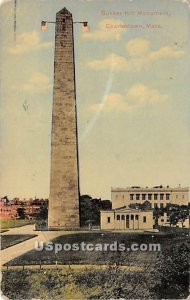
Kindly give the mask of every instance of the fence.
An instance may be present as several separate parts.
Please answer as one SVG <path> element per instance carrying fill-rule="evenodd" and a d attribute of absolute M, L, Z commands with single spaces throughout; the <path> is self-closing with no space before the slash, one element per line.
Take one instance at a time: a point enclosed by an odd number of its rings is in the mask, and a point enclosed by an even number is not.
<path fill-rule="evenodd" d="M 14 265 L 16 266 L 10 265 L 2 266 L 1 269 L 1 271 L 15 270 L 38 270 L 57 269 L 61 269 L 65 271 L 65 272 L 72 271 L 88 271 L 93 269 L 98 270 L 96 269 L 104 270 L 102 269 L 116 268 L 120 268 L 124 270 L 133 271 L 143 271 L 144 267 L 143 266 L 133 265 L 119 265 L 115 264 L 111 265 L 89 265 L 91 264 L 85 265 L 79 265 L 81 264 L 75 265 L 69 265 L 71 264 L 65 265 L 56 263 L 54 264 L 48 265 L 43 264 L 29 265 Z"/>

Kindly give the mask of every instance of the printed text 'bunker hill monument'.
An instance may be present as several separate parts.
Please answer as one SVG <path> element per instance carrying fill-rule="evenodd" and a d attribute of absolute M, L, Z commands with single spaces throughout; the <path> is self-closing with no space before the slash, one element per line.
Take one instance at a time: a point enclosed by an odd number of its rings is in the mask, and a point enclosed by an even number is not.
<path fill-rule="evenodd" d="M 65 8 L 56 14 L 55 43 L 54 68 L 54 80 L 53 103 L 51 155 L 50 195 L 49 199 L 48 222 L 49 229 L 75 229 L 80 227 L 79 208 L 79 175 L 78 152 L 77 127 L 76 97 L 75 78 L 74 49 L 73 26 L 72 14 Z"/>

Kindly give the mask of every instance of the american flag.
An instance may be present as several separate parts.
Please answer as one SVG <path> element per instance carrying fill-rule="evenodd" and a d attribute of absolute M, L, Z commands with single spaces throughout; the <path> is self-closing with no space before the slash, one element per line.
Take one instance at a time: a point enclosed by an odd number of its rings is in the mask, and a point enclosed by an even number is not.
<path fill-rule="evenodd" d="M 83 22 L 82 24 L 83 32 L 89 32 L 89 29 L 88 22 Z"/>
<path fill-rule="evenodd" d="M 45 21 L 41 21 L 41 31 L 46 31 L 48 28 L 48 23 Z"/>

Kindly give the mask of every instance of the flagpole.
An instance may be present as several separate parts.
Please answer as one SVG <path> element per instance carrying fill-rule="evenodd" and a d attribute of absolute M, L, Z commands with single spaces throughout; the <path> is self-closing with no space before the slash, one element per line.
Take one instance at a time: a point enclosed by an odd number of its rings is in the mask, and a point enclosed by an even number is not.
<path fill-rule="evenodd" d="M 86 28 L 88 26 L 88 22 L 86 21 L 79 21 L 81 22 L 77 21 L 72 23 L 74 24 L 78 24 L 76 23 L 81 24 L 83 24 Z M 42 20 L 41 23 L 44 22 L 50 24 L 48 23 L 52 24 L 56 24 L 56 22 L 50 21 L 46 21 Z M 16 1 L 17 0 L 15 0 L 15 1 Z"/>
<path fill-rule="evenodd" d="M 17 0 L 14 0 L 14 42 L 16 42 L 16 16 L 17 4 Z"/>
<path fill-rule="evenodd" d="M 56 24 L 56 22 L 52 21 L 47 21 L 41 20 L 41 29 L 42 31 L 46 31 L 48 28 L 48 24 Z M 83 24 L 83 32 L 87 32 L 89 31 L 88 22 L 86 21 L 76 21 L 71 23 L 76 24 Z"/>

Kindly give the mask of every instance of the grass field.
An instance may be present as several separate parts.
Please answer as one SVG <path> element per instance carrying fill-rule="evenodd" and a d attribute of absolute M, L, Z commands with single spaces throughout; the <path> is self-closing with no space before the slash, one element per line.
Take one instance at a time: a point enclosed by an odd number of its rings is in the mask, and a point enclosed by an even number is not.
<path fill-rule="evenodd" d="M 32 224 L 35 222 L 32 220 L 27 220 L 23 219 L 25 220 L 0 220 L 0 226 L 1 230 L 2 230 L 10 228 L 19 227 L 30 224 Z"/>
<path fill-rule="evenodd" d="M 31 238 L 35 237 L 36 235 L 25 234 L 23 235 L 2 235 L 1 238 L 1 250 L 5 249 L 14 245 L 22 242 Z"/>
<path fill-rule="evenodd" d="M 111 289 L 110 285 L 115 286 L 111 283 L 114 279 L 116 288 L 121 284 L 121 280 L 118 279 L 118 283 L 116 287 L 117 274 L 113 271 L 111 272 L 108 270 L 91 270 L 79 272 L 58 270 L 17 270 L 3 271 L 3 277 L 1 287 L 3 294 L 10 299 L 43 299 L 52 300 L 50 299 L 58 300 L 65 299 L 69 300 L 88 299 L 117 299 L 120 297 L 114 297 L 114 293 L 110 293 Z M 121 275 L 130 282 L 129 290 L 131 287 L 131 281 L 135 282 L 138 275 L 138 273 L 132 273 L 132 275 L 125 271 L 121 271 L 119 275 Z M 136 296 L 133 289 L 129 296 Z M 140 289 L 137 295 L 139 300 L 140 298 L 141 291 Z M 145 278 L 142 282 L 142 286 L 144 284 Z M 14 285 L 11 284 L 14 280 Z M 110 294 L 107 295 L 107 290 Z M 112 281 L 109 280 L 111 276 Z"/>
<path fill-rule="evenodd" d="M 78 251 L 65 251 L 63 250 L 57 253 L 54 251 L 48 251 L 44 249 L 41 252 L 34 249 L 19 257 L 7 263 L 6 265 L 15 265 L 50 264 L 55 264 L 56 261 L 61 264 L 101 264 L 120 263 L 123 265 L 133 265 L 142 266 L 150 263 L 154 264 L 157 257 L 158 252 L 137 251 L 133 252 L 110 251 L 110 248 L 106 251 L 82 251 L 81 249 Z M 163 234 L 129 233 L 104 233 L 91 232 L 87 233 L 79 233 L 71 235 L 66 235 L 55 238 L 52 242 L 62 244 L 79 244 L 83 242 L 87 244 L 103 244 L 107 243 L 110 244 L 116 242 L 120 244 L 124 243 L 127 247 L 134 243 L 141 244 L 160 243 L 161 247 L 161 250 L 168 248 L 175 244 L 176 245 L 188 240 L 187 236 L 176 235 L 172 234 Z"/>
<path fill-rule="evenodd" d="M 138 271 L 132 272 L 117 265 L 111 266 L 106 266 L 106 268 L 97 268 L 97 266 L 83 269 L 79 266 L 80 270 L 64 269 L 66 268 L 56 269 L 33 269 L 13 270 L 13 269 L 2 271 L 2 276 L 1 289 L 4 295 L 13 300 L 20 299 L 37 299 L 58 300 L 62 299 L 73 300 L 84 299 L 88 300 L 107 299 L 139 299 L 143 300 L 150 299 L 187 299 L 189 283 L 188 276 L 188 267 L 187 248 L 185 252 L 180 248 L 176 251 L 169 258 L 167 253 L 162 258 L 158 258 L 160 268 L 155 264 L 151 266 L 147 264 L 142 271 Z M 181 260 L 185 254 L 186 262 Z"/>

